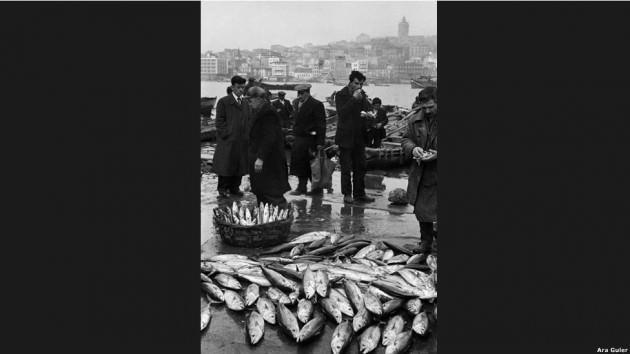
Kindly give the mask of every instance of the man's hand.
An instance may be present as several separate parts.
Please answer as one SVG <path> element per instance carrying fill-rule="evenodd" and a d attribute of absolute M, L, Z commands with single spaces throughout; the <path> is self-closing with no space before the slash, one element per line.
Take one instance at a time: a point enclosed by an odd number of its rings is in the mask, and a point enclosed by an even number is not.
<path fill-rule="evenodd" d="M 420 147 L 416 147 L 412 150 L 412 154 L 414 158 L 419 159 L 423 156 L 424 150 Z"/>
<path fill-rule="evenodd" d="M 431 154 L 425 157 L 421 158 L 421 161 L 426 162 L 432 161 L 437 159 L 437 151 L 429 148 L 428 153 Z"/>
<path fill-rule="evenodd" d="M 382 123 L 377 123 L 376 125 L 376 129 L 378 129 L 382 128 Z"/>
<path fill-rule="evenodd" d="M 358 89 L 353 92 L 353 98 L 357 100 L 363 99 L 362 98 L 361 89 Z"/>
<path fill-rule="evenodd" d="M 259 158 L 257 158 L 255 162 L 255 172 L 260 173 L 262 171 L 263 165 L 263 160 L 262 160 Z"/>

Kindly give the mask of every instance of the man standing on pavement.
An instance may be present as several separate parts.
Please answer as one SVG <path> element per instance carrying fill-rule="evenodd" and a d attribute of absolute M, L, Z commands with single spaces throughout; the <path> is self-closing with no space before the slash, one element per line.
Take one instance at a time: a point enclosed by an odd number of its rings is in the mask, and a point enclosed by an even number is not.
<path fill-rule="evenodd" d="M 219 100 L 217 104 L 216 111 L 217 144 L 213 160 L 213 168 L 218 177 L 218 187 L 219 197 L 228 197 L 230 194 L 239 197 L 244 194 L 239 188 L 243 174 L 247 174 L 247 161 L 249 133 L 247 129 L 250 112 L 250 108 L 243 95 L 246 80 L 238 75 L 231 78 L 231 93 Z"/>
<path fill-rule="evenodd" d="M 367 113 L 371 107 L 362 88 L 366 78 L 360 71 L 351 71 L 348 85 L 339 91 L 335 96 L 338 119 L 335 142 L 339 146 L 341 173 L 341 186 L 344 197 L 344 203 L 363 202 L 373 202 L 374 198 L 366 196 L 364 180 L 366 165 L 365 148 L 367 140 L 367 126 L 366 121 Z"/>
<path fill-rule="evenodd" d="M 272 105 L 276 113 L 280 118 L 282 128 L 285 133 L 291 128 L 291 117 L 293 113 L 293 108 L 290 102 L 284 98 L 286 94 L 283 90 L 278 93 L 278 99 L 272 102 Z"/>
<path fill-rule="evenodd" d="M 291 175 L 298 177 L 299 181 L 297 188 L 289 194 L 294 195 L 299 195 L 303 194 L 312 195 L 318 195 L 323 194 L 323 190 L 319 187 L 307 192 L 307 183 L 311 176 L 310 162 L 323 147 L 325 142 L 326 120 L 326 115 L 323 103 L 310 96 L 311 84 L 300 84 L 295 87 L 298 95 L 298 99 L 294 101 L 294 106 L 295 115 L 293 131 L 295 138 L 291 153 L 291 161 L 290 165 Z"/>
<path fill-rule="evenodd" d="M 420 92 L 418 98 L 420 110 L 409 119 L 402 143 L 405 154 L 414 158 L 409 175 L 407 193 L 410 204 L 414 205 L 414 213 L 419 222 L 421 242 L 417 251 L 423 254 L 430 253 L 437 256 L 437 233 L 434 229 L 434 223 L 437 223 L 437 170 L 438 120 L 437 87 L 427 87 Z"/>

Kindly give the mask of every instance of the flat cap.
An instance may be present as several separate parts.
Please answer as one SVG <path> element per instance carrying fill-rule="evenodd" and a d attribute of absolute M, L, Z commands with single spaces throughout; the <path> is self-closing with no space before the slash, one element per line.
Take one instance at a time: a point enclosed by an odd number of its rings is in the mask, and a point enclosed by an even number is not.
<path fill-rule="evenodd" d="M 310 84 L 299 84 L 295 86 L 295 90 L 297 91 L 308 90 L 312 87 Z"/>
<path fill-rule="evenodd" d="M 283 91 L 279 91 L 278 94 L 280 96 L 284 96 L 287 94 Z"/>

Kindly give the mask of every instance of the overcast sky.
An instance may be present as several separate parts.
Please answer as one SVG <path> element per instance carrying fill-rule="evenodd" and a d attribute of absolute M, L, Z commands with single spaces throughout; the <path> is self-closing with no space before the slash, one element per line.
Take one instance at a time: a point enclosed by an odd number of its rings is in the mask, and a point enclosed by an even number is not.
<path fill-rule="evenodd" d="M 359 34 L 365 33 L 371 37 L 397 36 L 398 24 L 404 15 L 409 25 L 409 35 L 437 35 L 437 7 L 435 1 L 414 1 L 392 2 L 352 1 L 348 2 L 326 1 L 309 2 L 305 1 L 253 1 L 232 1 L 228 2 L 210 1 L 202 1 L 201 8 L 201 50 L 221 51 L 226 48 L 239 48 L 243 49 L 268 48 L 273 44 L 289 46 L 297 45 L 302 46 L 307 43 L 318 45 L 341 40 L 355 40 Z"/>

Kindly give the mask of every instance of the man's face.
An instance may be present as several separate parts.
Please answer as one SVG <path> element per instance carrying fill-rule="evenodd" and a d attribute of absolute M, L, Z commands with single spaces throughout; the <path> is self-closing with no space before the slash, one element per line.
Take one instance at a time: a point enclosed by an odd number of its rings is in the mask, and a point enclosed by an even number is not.
<path fill-rule="evenodd" d="M 425 102 L 420 105 L 423 112 L 425 116 L 430 117 L 436 116 L 438 111 L 437 104 L 434 100 L 433 101 L 432 99 Z"/>
<path fill-rule="evenodd" d="M 284 95 L 279 95 L 278 97 L 280 101 L 284 101 L 285 97 Z"/>
<path fill-rule="evenodd" d="M 300 102 L 304 102 L 309 96 L 310 98 L 310 94 L 309 92 L 305 90 L 302 90 L 297 92 L 298 100 L 299 98 Z"/>
<path fill-rule="evenodd" d="M 232 85 L 232 90 L 234 94 L 238 97 L 240 97 L 242 96 L 244 92 L 245 84 L 241 84 L 235 83 L 237 84 Z"/>
<path fill-rule="evenodd" d="M 363 85 L 364 81 L 359 80 L 358 78 L 354 78 L 348 85 L 349 88 L 351 92 L 353 92 L 358 89 L 361 89 Z"/>
<path fill-rule="evenodd" d="M 376 110 L 380 109 L 381 105 L 380 103 L 375 103 L 377 104 L 373 104 L 374 109 Z"/>

